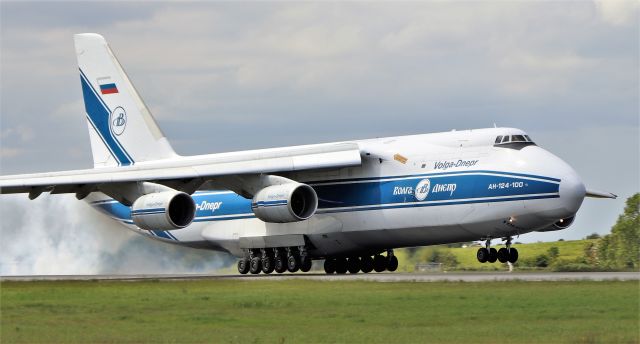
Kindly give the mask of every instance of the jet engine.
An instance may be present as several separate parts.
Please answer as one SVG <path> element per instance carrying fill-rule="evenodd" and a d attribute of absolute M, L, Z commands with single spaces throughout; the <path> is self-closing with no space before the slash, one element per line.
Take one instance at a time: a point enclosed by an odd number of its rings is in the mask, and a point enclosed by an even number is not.
<path fill-rule="evenodd" d="M 139 197 L 133 204 L 131 208 L 131 213 L 133 221 L 138 227 L 148 230 L 173 230 L 183 228 L 191 224 L 194 218 L 196 209 L 195 204 L 191 196 L 183 192 L 175 191 L 164 191 L 152 193 Z"/>
<path fill-rule="evenodd" d="M 299 183 L 286 183 L 286 184 L 267 186 L 256 193 L 252 201 L 252 209 L 256 217 L 266 222 L 277 223 L 295 222 L 305 220 L 314 215 L 318 206 L 318 198 L 313 188 L 308 185 Z"/>
<path fill-rule="evenodd" d="M 539 232 L 545 232 L 561 230 L 565 229 L 571 226 L 576 216 L 572 216 L 567 218 L 561 219 L 555 222 L 555 223 L 548 227 L 540 230 L 536 230 Z"/>

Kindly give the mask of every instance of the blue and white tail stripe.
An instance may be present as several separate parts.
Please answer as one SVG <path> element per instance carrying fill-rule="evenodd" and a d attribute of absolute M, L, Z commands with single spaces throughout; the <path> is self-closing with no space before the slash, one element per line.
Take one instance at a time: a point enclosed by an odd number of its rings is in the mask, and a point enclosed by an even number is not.
<path fill-rule="evenodd" d="M 89 122 L 111 154 L 120 166 L 134 165 L 134 161 L 122 145 L 111 131 L 110 119 L 111 111 L 93 87 L 82 70 L 80 70 L 82 89 L 86 113 Z"/>

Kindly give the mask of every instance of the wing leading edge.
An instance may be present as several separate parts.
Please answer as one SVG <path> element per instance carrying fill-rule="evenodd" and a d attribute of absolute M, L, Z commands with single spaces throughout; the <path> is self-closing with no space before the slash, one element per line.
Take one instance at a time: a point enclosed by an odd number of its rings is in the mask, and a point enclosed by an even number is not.
<path fill-rule="evenodd" d="M 29 193 L 31 198 L 36 198 L 41 192 L 87 194 L 93 191 L 99 191 L 100 187 L 122 183 L 139 182 L 158 182 L 171 185 L 180 189 L 179 185 L 185 185 L 184 190 L 193 192 L 200 184 L 209 181 L 215 181 L 219 177 L 238 175 L 254 175 L 259 174 L 348 167 L 362 165 L 360 150 L 356 143 L 329 144 L 258 150 L 241 152 L 185 157 L 147 162 L 129 166 L 63 171 L 59 172 L 15 175 L 0 177 L 0 194 Z M 194 190 L 194 184 L 188 182 L 199 180 Z"/>

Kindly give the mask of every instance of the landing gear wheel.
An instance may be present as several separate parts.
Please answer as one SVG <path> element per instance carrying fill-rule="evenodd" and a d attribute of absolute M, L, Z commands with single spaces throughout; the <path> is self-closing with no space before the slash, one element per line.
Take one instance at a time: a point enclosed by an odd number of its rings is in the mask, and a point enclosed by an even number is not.
<path fill-rule="evenodd" d="M 324 262 L 324 269 L 326 274 L 333 274 L 335 271 L 336 273 L 336 263 L 335 259 L 330 258 L 326 258 Z"/>
<path fill-rule="evenodd" d="M 274 259 L 271 257 L 268 256 L 263 259 L 262 260 L 262 272 L 266 274 L 269 274 L 273 272 L 275 268 L 274 263 Z"/>
<path fill-rule="evenodd" d="M 374 267 L 374 261 L 372 257 L 370 256 L 364 256 L 360 258 L 361 264 L 361 271 L 364 273 L 368 273 L 372 271 Z"/>
<path fill-rule="evenodd" d="M 508 260 L 510 263 L 514 263 L 517 262 L 518 258 L 518 253 L 517 249 L 513 248 L 510 248 L 509 252 L 509 256 Z"/>
<path fill-rule="evenodd" d="M 398 260 L 396 256 L 390 256 L 389 258 L 388 256 L 387 266 L 387 270 L 391 272 L 396 271 L 398 267 Z"/>
<path fill-rule="evenodd" d="M 486 263 L 489 257 L 489 250 L 485 248 L 479 248 L 477 252 L 477 260 L 481 263 Z"/>
<path fill-rule="evenodd" d="M 283 256 L 279 255 L 280 256 L 276 256 L 274 264 L 275 270 L 278 273 L 285 273 L 283 272 L 287 271 L 287 265 Z"/>
<path fill-rule="evenodd" d="M 374 260 L 374 270 L 377 272 L 382 272 L 386 269 L 387 265 L 386 258 L 381 255 L 376 255 L 373 260 Z"/>
<path fill-rule="evenodd" d="M 506 248 L 500 248 L 497 253 L 497 258 L 500 263 L 505 263 L 508 261 L 509 255 L 509 254 Z"/>
<path fill-rule="evenodd" d="M 487 260 L 487 261 L 491 263 L 495 263 L 497 259 L 497 250 L 494 248 L 490 248 L 489 251 L 489 256 Z"/>
<path fill-rule="evenodd" d="M 261 260 L 259 257 L 255 257 L 251 259 L 250 264 L 250 268 L 249 270 L 251 274 L 259 274 L 261 270 Z"/>
<path fill-rule="evenodd" d="M 294 273 L 298 271 L 300 266 L 299 259 L 299 258 L 294 255 L 292 255 L 287 258 L 287 270 L 292 273 Z"/>
<path fill-rule="evenodd" d="M 247 259 L 240 259 L 237 264 L 238 272 L 243 275 L 248 273 L 249 271 L 249 260 Z"/>
<path fill-rule="evenodd" d="M 347 271 L 347 262 L 346 258 L 340 257 L 342 258 L 336 258 L 336 273 L 341 274 L 345 274 Z"/>
<path fill-rule="evenodd" d="M 302 260 L 302 261 L 300 265 L 300 271 L 305 272 L 307 272 L 311 270 L 312 265 L 312 261 L 310 258 L 306 257 Z"/>
<path fill-rule="evenodd" d="M 347 267 L 348 271 L 352 274 L 355 274 L 359 272 L 361 263 L 359 257 L 349 257 L 347 263 Z"/>

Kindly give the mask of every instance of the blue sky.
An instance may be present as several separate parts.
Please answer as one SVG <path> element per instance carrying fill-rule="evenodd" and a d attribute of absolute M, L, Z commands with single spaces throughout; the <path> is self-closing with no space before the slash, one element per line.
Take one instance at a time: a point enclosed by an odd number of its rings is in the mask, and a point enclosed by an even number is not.
<path fill-rule="evenodd" d="M 92 167 L 72 38 L 75 32 L 99 32 L 106 37 L 177 152 L 187 155 L 267 147 L 487 127 L 494 124 L 525 129 L 538 144 L 558 155 L 574 167 L 589 187 L 616 193 L 622 197 L 617 201 L 586 200 L 573 226 L 566 231 L 522 236 L 521 241 L 576 239 L 593 232 L 607 233 L 621 211 L 626 197 L 639 191 L 639 9 L 636 1 L 583 2 L 490 2 L 333 3 L 205 2 L 0 2 L 0 173 L 9 174 Z M 34 231 L 17 217 L 15 209 L 29 209 L 33 204 L 15 196 L 1 198 L 2 232 Z M 60 198 L 48 197 L 37 206 L 57 209 Z M 77 205 L 81 217 L 89 210 Z"/>

